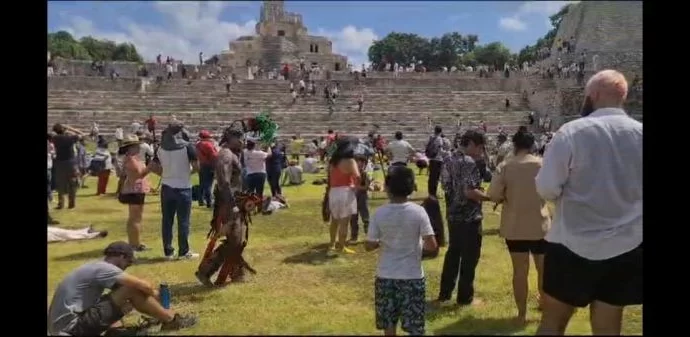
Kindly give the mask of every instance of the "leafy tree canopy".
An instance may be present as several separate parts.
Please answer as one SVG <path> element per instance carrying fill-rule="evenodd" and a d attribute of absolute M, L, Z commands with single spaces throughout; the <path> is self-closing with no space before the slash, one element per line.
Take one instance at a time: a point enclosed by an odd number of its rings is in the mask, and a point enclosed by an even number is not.
<path fill-rule="evenodd" d="M 143 62 L 143 58 L 137 51 L 135 46 L 130 43 L 124 43 L 116 44 L 115 42 L 107 40 L 100 40 L 90 36 L 84 37 L 77 41 L 70 33 L 63 31 L 59 31 L 54 33 L 48 33 L 48 49 L 52 57 L 60 57 L 66 59 L 82 60 L 105 61 L 120 61 Z"/>
<path fill-rule="evenodd" d="M 425 38 L 416 34 L 392 32 L 380 40 L 374 42 L 370 47 L 368 53 L 369 60 L 380 68 L 387 62 L 407 65 L 421 61 L 427 68 L 434 69 L 463 65 L 475 66 L 479 64 L 492 65 L 502 65 L 511 59 L 510 51 L 501 42 L 495 42 L 485 45 L 478 45 L 479 39 L 477 35 L 463 35 L 457 32 L 446 33 L 439 37 Z"/>

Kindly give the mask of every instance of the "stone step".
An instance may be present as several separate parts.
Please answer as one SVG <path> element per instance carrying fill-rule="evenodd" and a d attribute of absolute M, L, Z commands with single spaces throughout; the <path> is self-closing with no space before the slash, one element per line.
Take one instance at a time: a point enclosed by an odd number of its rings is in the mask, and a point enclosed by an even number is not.
<path fill-rule="evenodd" d="M 500 79 L 491 78 L 487 79 L 481 78 L 446 78 L 420 79 L 400 78 L 398 79 L 373 79 L 364 81 L 365 86 L 358 84 L 353 81 L 339 81 L 343 90 L 352 89 L 356 90 L 378 87 L 413 88 L 432 87 L 444 87 L 459 91 L 471 90 L 494 91 L 507 91 L 518 92 L 521 80 L 516 78 Z M 106 78 L 88 77 L 49 77 L 48 82 L 48 89 L 97 90 L 128 91 L 138 90 L 140 81 L 138 78 L 120 78 L 114 81 Z M 169 81 L 164 81 L 160 86 L 154 82 L 148 87 L 152 90 L 168 90 L 175 91 L 198 90 L 202 88 L 207 90 L 214 87 L 224 88 L 226 82 L 219 80 L 191 80 L 174 79 Z M 267 88 L 272 86 L 278 88 L 284 88 L 288 86 L 288 81 L 255 80 L 253 81 L 243 81 L 232 86 L 252 88 L 256 87 Z M 316 81 L 318 87 L 322 88 L 327 81 Z"/>
<path fill-rule="evenodd" d="M 449 111 L 441 112 L 401 113 L 397 111 L 370 111 L 354 114 L 345 114 L 345 116 L 355 116 L 359 118 L 366 116 L 379 119 L 389 117 L 412 117 L 425 118 L 429 116 L 433 118 L 481 115 L 492 116 L 513 115 L 526 116 L 530 111 L 523 111 L 505 112 L 499 113 L 487 111 Z M 120 115 L 127 119 L 138 118 L 148 118 L 148 114 L 129 110 L 105 111 L 98 110 L 88 111 L 48 109 L 48 117 L 54 117 L 61 116 L 73 118 L 75 117 L 110 116 L 118 119 Z M 204 118 L 208 118 L 232 116 L 244 116 L 248 117 L 255 116 L 259 113 L 255 110 L 249 110 L 245 112 L 234 111 L 222 112 L 206 112 L 190 111 L 174 113 L 177 118 L 193 117 Z M 271 111 L 272 118 L 288 118 L 298 120 L 304 118 L 308 120 L 314 116 L 324 114 L 320 112 L 295 112 L 280 110 Z M 165 118 L 171 114 L 162 112 L 156 115 L 160 118 Z M 344 114 L 334 114 L 334 116 L 341 116 Z"/>

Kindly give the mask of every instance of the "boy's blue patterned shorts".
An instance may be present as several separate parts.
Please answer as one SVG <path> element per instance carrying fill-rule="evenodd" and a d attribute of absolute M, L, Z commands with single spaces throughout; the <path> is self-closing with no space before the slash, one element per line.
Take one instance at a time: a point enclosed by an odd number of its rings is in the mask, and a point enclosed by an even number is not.
<path fill-rule="evenodd" d="M 425 330 L 425 279 L 386 279 L 377 277 L 375 281 L 375 297 L 376 329 L 386 329 L 397 325 L 398 321 L 401 321 L 401 326 L 404 331 L 412 335 L 423 335 Z"/>

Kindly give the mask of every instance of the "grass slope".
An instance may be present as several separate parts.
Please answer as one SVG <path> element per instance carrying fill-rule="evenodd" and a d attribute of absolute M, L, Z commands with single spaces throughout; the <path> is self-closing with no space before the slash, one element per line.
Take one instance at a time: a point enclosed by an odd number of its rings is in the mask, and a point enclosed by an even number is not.
<path fill-rule="evenodd" d="M 379 334 L 374 325 L 373 292 L 377 253 L 365 253 L 362 245 L 354 246 L 357 254 L 327 259 L 324 249 L 328 240 L 328 227 L 321 221 L 320 208 L 323 187 L 309 184 L 316 175 L 308 176 L 309 183 L 302 186 L 284 188 L 284 194 L 290 199 L 291 207 L 271 216 L 256 216 L 250 231 L 250 240 L 245 257 L 259 273 L 246 283 L 213 290 L 206 289 L 197 284 L 194 274 L 199 261 L 163 262 L 160 235 L 160 208 L 158 196 L 147 196 L 142 241 L 154 249 L 139 255 L 139 261 L 127 271 L 156 283 L 165 281 L 171 284 L 174 308 L 182 312 L 193 312 L 199 315 L 200 323 L 195 327 L 178 333 L 199 335 L 244 334 Z M 515 327 L 509 322 L 516 312 L 512 294 L 510 260 L 502 239 L 497 234 L 499 215 L 491 210 L 492 205 L 487 203 L 485 207 L 485 236 L 475 284 L 477 295 L 486 302 L 481 306 L 473 308 L 445 308 L 427 315 L 427 334 L 534 334 L 540 317 L 534 297 L 530 300 L 529 325 L 524 328 Z M 110 230 L 109 238 L 78 242 L 50 244 L 48 248 L 48 303 L 57 284 L 69 271 L 87 261 L 99 258 L 105 245 L 114 240 L 126 240 L 125 226 L 126 208 L 110 196 L 95 197 L 95 178 L 88 178 L 89 188 L 80 190 L 76 209 L 52 211 L 53 216 L 62 222 L 62 227 L 75 228 L 93 224 L 96 228 Z M 192 213 L 191 246 L 196 252 L 203 253 L 211 212 L 194 204 Z M 423 262 L 427 277 L 427 299 L 437 296 L 443 257 Z M 625 310 L 623 334 L 642 334 L 642 306 Z M 569 325 L 567 334 L 591 334 L 587 310 L 579 310 Z M 383 193 L 376 193 L 370 203 L 371 212 L 385 202 Z M 530 288 L 534 295 L 536 286 L 536 273 L 532 267 Z M 415 195 L 425 195 L 426 176 L 421 176 L 418 182 L 423 191 Z M 111 178 L 109 191 L 115 191 L 115 181 Z M 150 177 L 154 186 L 158 183 L 157 177 Z"/>

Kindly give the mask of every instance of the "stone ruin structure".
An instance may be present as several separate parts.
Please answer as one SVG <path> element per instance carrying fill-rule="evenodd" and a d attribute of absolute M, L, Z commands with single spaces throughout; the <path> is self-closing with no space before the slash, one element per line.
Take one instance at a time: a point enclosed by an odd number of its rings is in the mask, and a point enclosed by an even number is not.
<path fill-rule="evenodd" d="M 244 68 L 247 64 L 258 65 L 267 70 L 280 69 L 282 64 L 297 64 L 300 58 L 304 59 L 306 67 L 319 66 L 326 70 L 341 71 L 347 69 L 347 57 L 333 53 L 332 42 L 325 37 L 309 35 L 307 28 L 304 24 L 301 15 L 285 11 L 283 1 L 264 1 L 260 11 L 260 19 L 255 28 L 256 35 L 250 36 L 243 36 L 229 43 L 229 51 L 221 54 L 221 64 L 235 68 L 233 69 Z"/>
<path fill-rule="evenodd" d="M 281 127 L 279 133 L 282 139 L 298 133 L 308 141 L 321 136 L 330 128 L 346 134 L 361 136 L 374 131 L 387 137 L 400 130 L 415 147 L 422 148 L 433 125 L 442 125 L 446 134 L 453 134 L 461 122 L 465 128 L 482 120 L 488 125 L 488 134 L 496 134 L 499 125 L 509 132 L 524 124 L 530 111 L 553 118 L 554 126 L 576 117 L 582 100 L 583 88 L 573 79 L 544 79 L 539 76 L 512 75 L 508 78 L 479 78 L 474 73 L 404 73 L 396 78 L 390 73 L 374 73 L 357 82 L 345 73 L 334 74 L 342 89 L 333 114 L 328 113 L 321 92 L 328 81 L 316 80 L 317 96 L 301 99 L 293 106 L 286 81 L 270 80 L 252 80 L 233 85 L 231 95 L 226 95 L 223 81 L 174 79 L 152 87 L 145 93 L 139 93 L 139 80 L 131 75 L 114 80 L 90 76 L 53 77 L 48 79 L 48 127 L 57 122 L 66 123 L 88 132 L 93 122 L 98 122 L 102 133 L 110 136 L 118 125 L 127 129 L 134 119 L 141 121 L 153 112 L 164 124 L 170 114 L 189 125 L 192 132 L 204 129 L 217 133 L 234 120 L 251 116 L 268 109 Z M 575 36 L 577 52 L 560 57 L 576 57 L 585 49 L 589 55 L 599 54 L 599 69 L 614 68 L 629 76 L 628 80 L 642 69 L 641 2 L 581 2 L 569 11 L 558 32 L 559 37 Z M 261 21 L 257 26 L 258 35 L 235 45 L 246 45 L 237 49 L 235 56 L 240 65 L 248 59 L 279 63 L 302 55 L 306 60 L 335 68 L 336 60 L 347 61 L 339 56 L 321 56 L 331 51 L 329 43 L 308 36 L 299 16 L 283 11 L 282 2 L 266 2 L 263 7 Z M 296 46 L 302 46 L 301 53 L 279 53 L 277 44 L 270 48 L 253 48 L 271 44 L 264 41 L 287 41 Z M 635 118 L 642 119 L 642 96 L 630 96 L 627 110 Z M 364 111 L 358 113 L 356 103 L 361 93 L 365 96 Z M 305 53 L 313 43 L 319 44 L 319 53 Z M 586 68 L 587 77 L 595 72 L 589 59 Z M 511 107 L 504 106 L 507 98 Z M 545 62 L 554 62 L 555 56 Z M 252 41 L 251 54 L 248 41 Z"/>
<path fill-rule="evenodd" d="M 565 64 L 575 61 L 585 52 L 586 56 L 586 78 L 603 69 L 613 69 L 623 72 L 631 86 L 636 75 L 642 77 L 643 61 L 643 52 L 642 1 L 582 1 L 572 6 L 562 20 L 555 39 L 568 40 L 573 37 L 575 41 L 575 52 L 571 54 L 559 54 L 555 43 L 551 51 L 551 58 L 545 62 L 555 62 L 559 56 Z M 538 91 L 531 100 L 531 105 L 537 112 L 549 112 L 558 119 L 559 124 L 578 117 L 584 94 L 584 87 L 573 85 L 572 81 L 561 81 L 555 80 L 553 88 Z M 642 94 L 635 88 L 631 88 L 626 108 L 630 114 L 638 119 L 642 118 Z M 597 59 L 596 66 L 593 58 Z"/>

